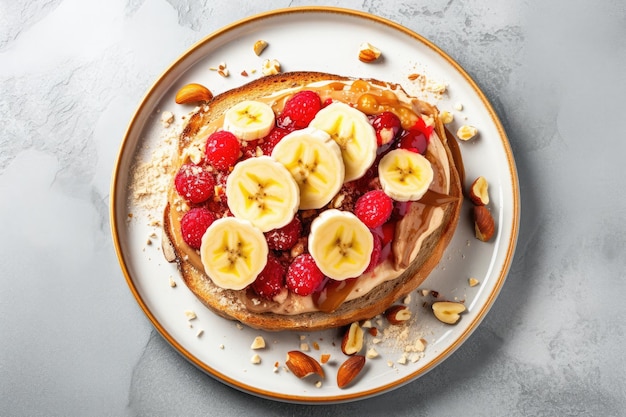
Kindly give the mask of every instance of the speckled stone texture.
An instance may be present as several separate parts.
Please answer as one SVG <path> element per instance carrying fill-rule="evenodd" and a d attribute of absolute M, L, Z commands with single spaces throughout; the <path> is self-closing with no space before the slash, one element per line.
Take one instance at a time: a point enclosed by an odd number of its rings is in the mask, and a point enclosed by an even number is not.
<path fill-rule="evenodd" d="M 338 2 L 266 1 L 262 2 L 154 0 L 105 1 L 35 0 L 0 3 L 0 300 L 0 416 L 230 416 L 275 415 L 324 416 L 347 415 L 446 416 L 621 416 L 626 411 L 626 334 L 626 197 L 623 170 L 626 147 L 626 5 L 622 0 L 540 1 L 439 0 L 419 1 L 375 0 Z M 179 54 L 201 38 L 234 20 L 276 8 L 316 4 L 352 8 L 387 17 L 427 37 L 458 61 L 481 86 L 499 115 L 510 139 L 519 172 L 522 212 L 518 249 L 507 281 L 491 312 L 470 339 L 445 362 L 419 380 L 376 398 L 341 405 L 301 406 L 260 399 L 227 387 L 196 369 L 171 348 L 150 325 L 127 288 L 115 254 L 109 229 L 108 202 L 111 174 L 123 132 L 147 88 Z"/>

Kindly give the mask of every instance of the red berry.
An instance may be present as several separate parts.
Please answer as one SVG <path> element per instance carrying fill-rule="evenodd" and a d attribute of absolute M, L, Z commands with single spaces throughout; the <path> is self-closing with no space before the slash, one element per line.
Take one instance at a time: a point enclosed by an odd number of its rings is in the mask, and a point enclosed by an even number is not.
<path fill-rule="evenodd" d="M 212 174 L 202 167 L 190 163 L 182 165 L 175 177 L 175 187 L 178 193 L 186 200 L 192 203 L 200 203 L 205 201 L 213 195 L 214 195 L 215 179 Z"/>
<path fill-rule="evenodd" d="M 422 154 L 425 153 L 428 143 L 426 136 L 421 132 L 417 130 L 411 129 L 406 131 L 401 135 L 399 144 L 399 148 L 410 150 L 414 152 Z"/>
<path fill-rule="evenodd" d="M 267 264 L 252 284 L 252 288 L 256 294 L 266 299 L 271 299 L 281 291 L 285 282 L 286 268 L 275 255 L 270 254 L 267 260 Z"/>
<path fill-rule="evenodd" d="M 296 257 L 289 266 L 286 278 L 286 284 L 288 289 L 294 293 L 303 296 L 309 295 L 313 293 L 324 279 L 324 275 L 318 267 L 310 254 L 306 253 Z"/>
<path fill-rule="evenodd" d="M 285 136 L 292 131 L 287 129 L 276 127 L 265 137 L 260 145 L 261 150 L 262 150 L 264 155 L 271 155 L 272 152 L 276 144 Z"/>
<path fill-rule="evenodd" d="M 388 220 L 393 210 L 393 200 L 381 190 L 372 190 L 362 195 L 357 201 L 355 207 L 355 215 L 367 226 L 371 229 L 380 226 Z"/>
<path fill-rule="evenodd" d="M 242 159 L 246 159 L 257 156 L 256 151 L 257 153 L 257 148 L 259 140 L 251 140 L 247 141 L 243 141 L 241 144 Z"/>
<path fill-rule="evenodd" d="M 378 234 L 372 232 L 373 240 L 373 248 L 369 264 L 365 271 L 365 273 L 369 272 L 375 268 L 379 264 L 381 260 L 380 258 L 382 249 L 382 240 Z"/>
<path fill-rule="evenodd" d="M 422 154 L 424 154 L 428 145 L 430 135 L 433 130 L 433 126 L 427 126 L 423 119 L 419 118 L 413 127 L 402 133 L 398 147 L 413 151 Z"/>
<path fill-rule="evenodd" d="M 240 151 L 240 143 L 236 136 L 230 132 L 226 131 L 217 131 L 210 135 L 206 143 L 206 156 L 208 161 L 218 170 L 226 171 L 235 164 L 239 157 Z"/>
<path fill-rule="evenodd" d="M 202 237 L 208 228 L 215 220 L 215 215 L 206 208 L 197 207 L 189 210 L 183 217 L 180 223 L 183 240 L 191 247 L 195 249 L 200 249 Z"/>
<path fill-rule="evenodd" d="M 372 121 L 372 126 L 374 127 L 376 134 L 378 146 L 386 145 L 396 139 L 397 135 L 401 132 L 402 128 L 400 119 L 393 113 L 389 111 L 385 111 L 375 116 Z"/>
<path fill-rule="evenodd" d="M 311 121 L 315 116 L 322 106 L 321 100 L 319 96 L 315 91 L 305 90 L 295 94 L 286 102 L 282 112 L 277 119 L 277 124 L 279 127 L 301 129 L 307 127 Z"/>
<path fill-rule="evenodd" d="M 302 224 L 299 218 L 296 215 L 291 222 L 281 228 L 275 229 L 265 233 L 266 240 L 270 249 L 279 250 L 287 250 L 292 248 L 298 240 L 302 231 Z"/>

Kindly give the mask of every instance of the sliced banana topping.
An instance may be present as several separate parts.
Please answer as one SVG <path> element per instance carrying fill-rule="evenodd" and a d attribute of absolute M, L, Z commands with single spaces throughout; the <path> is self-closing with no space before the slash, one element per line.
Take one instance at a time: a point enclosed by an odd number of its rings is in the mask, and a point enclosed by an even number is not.
<path fill-rule="evenodd" d="M 396 149 L 391 151 L 383 157 L 379 163 L 378 172 L 380 181 L 383 191 L 393 199 L 397 201 L 415 201 L 420 199 L 427 191 L 433 179 L 434 175 L 432 167 L 429 161 L 421 154 L 404 149 Z"/>
<path fill-rule="evenodd" d="M 248 100 L 237 104 L 225 111 L 223 129 L 229 131 L 242 140 L 255 140 L 267 136 L 275 125 L 275 116 L 272 108 L 268 105 L 262 102 Z"/>
<path fill-rule="evenodd" d="M 240 290 L 252 283 L 267 264 L 268 247 L 263 233 L 248 221 L 231 217 L 226 217 L 214 221 L 203 236 L 200 250 L 201 258 L 206 273 L 217 286 L 227 289 Z"/>
<path fill-rule="evenodd" d="M 323 211 L 312 223 L 308 243 L 310 252 L 321 271 L 327 276 L 337 281 L 360 276 L 369 265 L 373 246 L 373 237 L 370 231 L 354 214 L 334 209 Z"/>
<path fill-rule="evenodd" d="M 287 135 L 277 144 L 272 152 L 272 157 L 286 167 L 297 183 L 300 191 L 300 209 L 318 209 L 328 204 L 341 188 L 344 181 L 344 166 L 341 151 L 336 142 L 324 131 L 310 127 L 295 131 Z"/>
<path fill-rule="evenodd" d="M 376 157 L 377 144 L 375 131 L 369 122 L 367 116 L 360 111 L 342 102 L 334 102 L 319 111 L 309 126 L 317 128 L 327 132 L 340 147 L 345 168 L 345 182 L 361 178 L 372 164 Z"/>
<path fill-rule="evenodd" d="M 226 193 L 229 210 L 238 218 L 248 220 L 263 232 L 284 226 L 291 221 L 299 206 L 300 200 L 298 186 L 289 171 L 280 163 L 268 156 L 260 156 L 242 161 L 236 164 L 233 170 L 228 177 L 226 185 Z"/>

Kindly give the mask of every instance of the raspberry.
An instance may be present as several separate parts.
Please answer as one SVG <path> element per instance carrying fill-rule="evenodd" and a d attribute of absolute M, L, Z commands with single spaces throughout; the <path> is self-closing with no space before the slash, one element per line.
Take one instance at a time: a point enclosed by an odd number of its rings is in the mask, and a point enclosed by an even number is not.
<path fill-rule="evenodd" d="M 372 232 L 373 239 L 373 243 L 374 243 L 369 265 L 368 266 L 365 271 L 365 273 L 369 272 L 375 268 L 379 264 L 381 260 L 380 258 L 382 249 L 382 240 L 378 234 Z"/>
<path fill-rule="evenodd" d="M 393 210 L 393 200 L 381 190 L 372 190 L 362 195 L 357 201 L 355 207 L 355 215 L 367 226 L 371 229 L 380 226 L 388 220 Z"/>
<path fill-rule="evenodd" d="M 200 166 L 189 163 L 182 165 L 175 177 L 175 187 L 177 191 L 183 198 L 189 202 L 197 204 L 205 201 L 214 194 L 215 180 L 212 174 Z"/>
<path fill-rule="evenodd" d="M 230 132 L 226 131 L 217 131 L 210 135 L 207 140 L 205 150 L 207 159 L 216 169 L 225 171 L 234 165 L 239 157 L 240 151 L 240 143 L 236 136 Z"/>
<path fill-rule="evenodd" d="M 388 111 L 385 111 L 375 116 L 372 121 L 372 126 L 374 127 L 376 134 L 378 147 L 392 142 L 402 130 L 400 119 L 393 113 Z"/>
<path fill-rule="evenodd" d="M 398 147 L 422 154 L 425 154 L 429 141 L 429 137 L 433 130 L 433 126 L 426 126 L 425 122 L 420 117 L 414 126 L 401 134 L 399 144 L 398 142 Z"/>
<path fill-rule="evenodd" d="M 270 254 L 267 259 L 267 263 L 265 267 L 252 284 L 252 288 L 257 295 L 270 300 L 281 291 L 285 282 L 286 268 L 275 255 Z"/>
<path fill-rule="evenodd" d="M 265 137 L 260 145 L 261 150 L 262 150 L 264 155 L 271 155 L 272 152 L 276 144 L 286 135 L 292 131 L 287 129 L 276 127 Z"/>
<path fill-rule="evenodd" d="M 312 294 L 318 287 L 324 279 L 324 275 L 317 266 L 313 258 L 309 253 L 298 255 L 289 266 L 286 277 L 286 284 L 288 289 L 294 293 L 303 296 Z"/>
<path fill-rule="evenodd" d="M 243 141 L 241 144 L 242 159 L 246 159 L 257 156 L 256 153 L 257 148 L 259 140 L 250 140 L 248 141 Z"/>
<path fill-rule="evenodd" d="M 277 124 L 279 127 L 301 129 L 307 127 L 311 121 L 315 116 L 322 106 L 321 100 L 319 96 L 315 91 L 305 90 L 295 94 L 286 102 L 282 112 L 277 119 Z"/>
<path fill-rule="evenodd" d="M 202 237 L 207 229 L 215 220 L 215 215 L 206 208 L 197 207 L 189 210 L 183 217 L 180 223 L 183 240 L 191 247 L 195 249 L 200 249 Z"/>
<path fill-rule="evenodd" d="M 296 215 L 291 222 L 282 228 L 272 230 L 264 234 L 270 249 L 279 250 L 287 250 L 292 248 L 298 240 L 302 231 L 302 224 L 299 218 Z"/>

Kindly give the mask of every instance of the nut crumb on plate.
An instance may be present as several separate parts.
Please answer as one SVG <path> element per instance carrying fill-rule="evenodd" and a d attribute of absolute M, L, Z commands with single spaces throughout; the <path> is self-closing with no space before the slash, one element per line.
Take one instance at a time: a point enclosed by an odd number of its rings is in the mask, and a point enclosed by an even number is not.
<path fill-rule="evenodd" d="M 251 345 L 251 349 L 258 350 L 256 349 L 261 349 L 265 348 L 265 341 L 263 337 L 261 336 L 256 336 Z"/>

